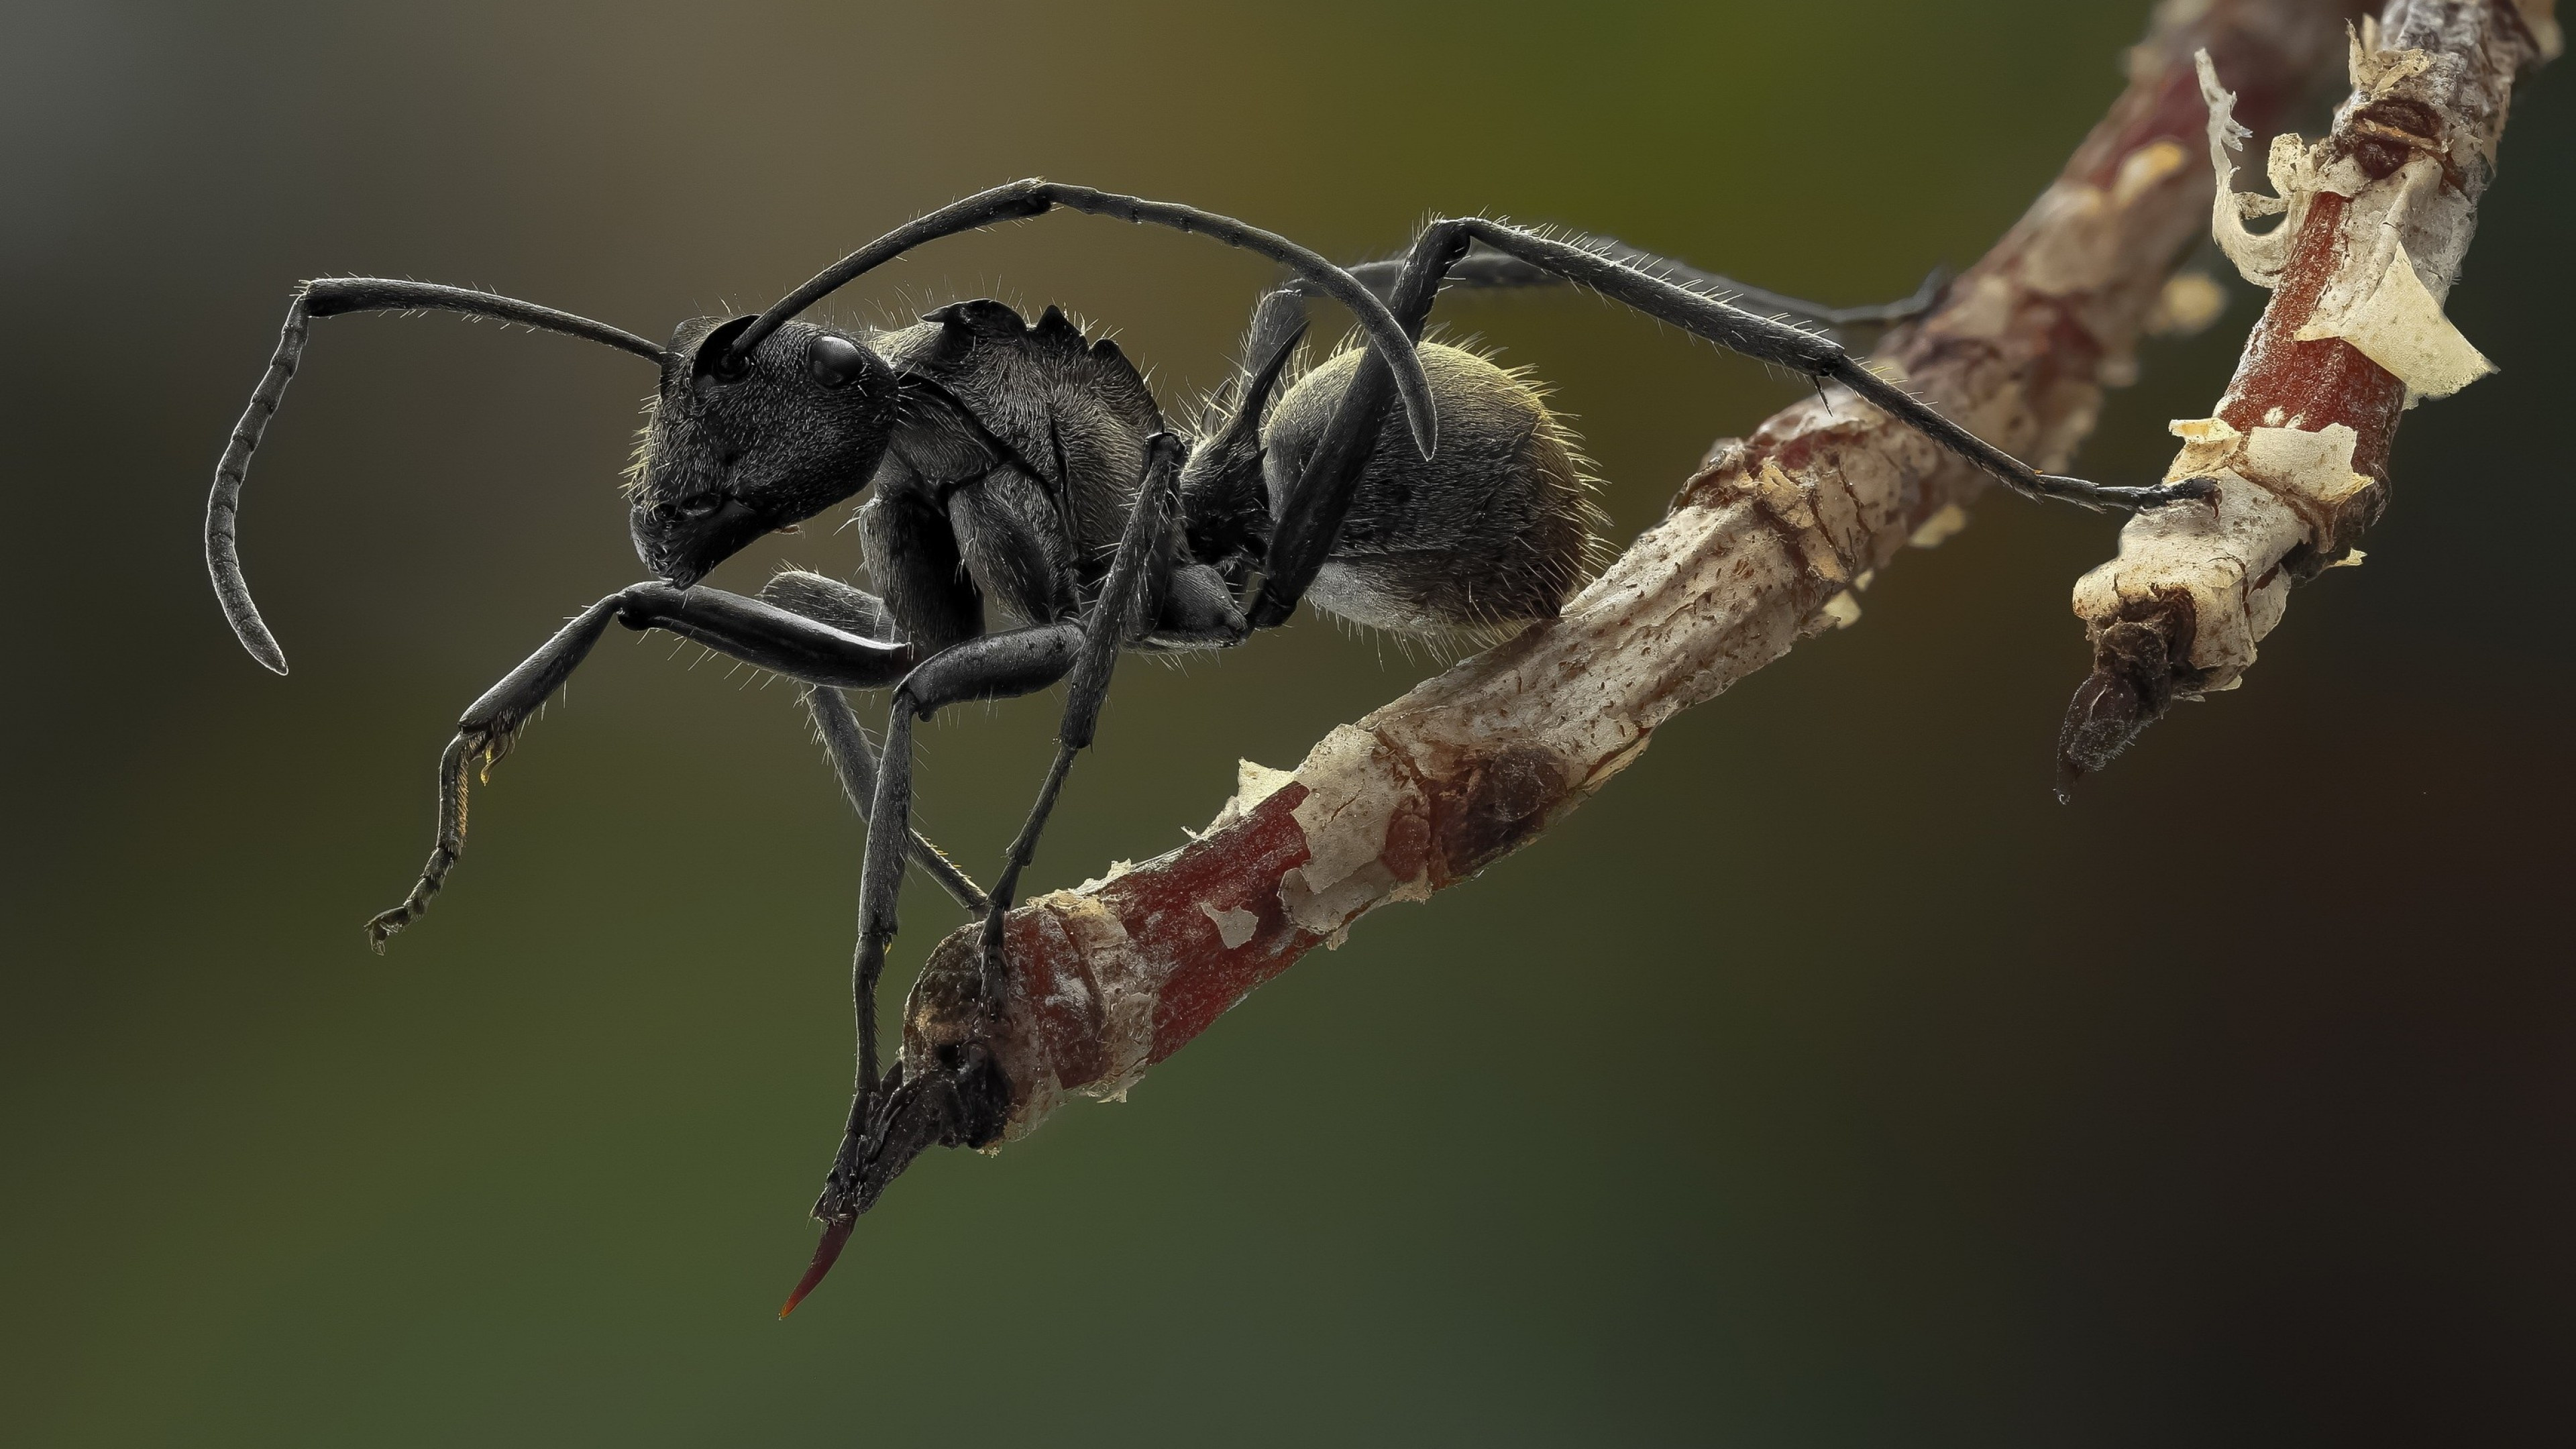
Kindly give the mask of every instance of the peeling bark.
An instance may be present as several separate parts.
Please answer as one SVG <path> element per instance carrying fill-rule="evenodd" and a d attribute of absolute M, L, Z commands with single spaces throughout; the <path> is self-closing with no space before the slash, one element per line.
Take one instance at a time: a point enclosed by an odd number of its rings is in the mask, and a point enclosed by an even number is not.
<path fill-rule="evenodd" d="M 2117 556 L 2077 582 L 2073 603 L 2095 646 L 2095 667 L 2070 704 L 2060 742 L 2061 790 L 2111 760 L 2176 699 L 2236 688 L 2285 610 L 2291 585 L 2363 558 L 2356 544 L 2388 504 L 2390 447 L 2402 412 L 2421 398 L 2448 396 L 2493 368 L 2441 313 L 2474 231 L 2476 204 L 2492 177 L 2515 74 L 2558 50 L 2554 0 L 2393 0 L 2348 40 L 2350 91 L 2328 135 L 2313 147 L 2288 134 L 2273 140 L 2267 168 L 2276 196 L 2234 193 L 2230 155 L 2249 132 L 2231 119 L 2230 69 L 2223 57 L 2200 60 L 2216 184 L 2212 231 L 2242 274 L 2274 293 L 2213 416 L 2171 425 L 2184 444 L 2166 477 L 2214 479 L 2220 490 L 2208 505 L 2158 510 L 2124 526 Z M 2283 223 L 2258 236 L 2244 220 L 2278 213 Z"/>
<path fill-rule="evenodd" d="M 1661 723 L 1783 655 L 1802 638 L 1858 619 L 1858 593 L 1910 543 L 1930 548 L 1961 527 L 1985 480 L 1915 433 L 1839 390 L 1776 414 L 1746 440 L 1722 442 L 1667 514 L 1554 620 L 1453 668 L 1318 744 L 1294 773 L 1246 765 L 1242 788 L 1203 836 L 1166 856 L 1030 902 L 1010 914 L 1008 1007 L 996 1021 L 975 999 L 975 928 L 963 928 L 936 946 L 907 1004 L 903 1053 L 915 1071 L 971 1039 L 989 1048 L 1013 1084 L 1009 1136 L 1030 1130 L 1068 1093 L 1116 1097 L 1243 997 L 1382 903 L 1426 898 L 1533 839 L 1637 757 Z M 2104 386 L 2129 378 L 2136 335 L 2212 203 L 2212 176 L 2197 159 L 2206 123 L 2191 56 L 2204 47 L 2217 57 L 2249 115 L 2275 122 L 2333 63 L 2346 6 L 2333 0 L 2167 0 L 2132 59 L 2130 86 L 2023 220 L 1954 286 L 1940 310 L 1884 346 L 1874 364 L 1985 437 L 2048 469 L 2061 468 L 2094 423 Z"/>

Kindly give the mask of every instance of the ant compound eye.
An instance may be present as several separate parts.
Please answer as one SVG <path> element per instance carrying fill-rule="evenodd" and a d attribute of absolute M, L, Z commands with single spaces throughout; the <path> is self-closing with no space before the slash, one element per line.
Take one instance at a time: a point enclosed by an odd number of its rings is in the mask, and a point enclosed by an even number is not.
<path fill-rule="evenodd" d="M 824 333 L 816 336 L 810 346 L 808 357 L 809 370 L 816 381 L 829 388 L 843 387 L 859 379 L 866 369 L 867 355 L 856 343 L 834 334 Z"/>

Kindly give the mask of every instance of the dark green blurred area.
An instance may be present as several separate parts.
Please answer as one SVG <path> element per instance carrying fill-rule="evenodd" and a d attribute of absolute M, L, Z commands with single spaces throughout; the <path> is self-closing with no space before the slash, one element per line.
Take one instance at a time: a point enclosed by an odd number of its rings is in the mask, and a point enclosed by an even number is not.
<path fill-rule="evenodd" d="M 247 493 L 244 555 L 296 673 L 272 679 L 232 643 L 196 559 L 204 486 L 298 277 L 352 271 L 485 285 L 659 335 L 684 316 L 760 303 L 893 222 L 993 181 L 1039 173 L 1225 209 L 1342 257 L 1388 253 L 1431 208 L 1578 223 L 1785 290 L 1861 303 L 1976 255 L 2018 215 L 2113 95 L 2143 4 L 1729 3 L 1596 11 L 1570 6 L 11 6 L 0 12 L 0 191 L 14 652 L 0 1041 L 0 1441 L 31 1445 L 989 1443 L 2034 1445 L 2564 1443 L 2576 1413 L 2576 998 L 2565 935 L 2571 676 L 2560 552 L 2576 521 L 2564 447 L 2576 104 L 2558 73 L 2525 90 L 2453 316 L 2504 373 L 2408 419 L 2369 565 L 2303 589 L 2243 691 L 2176 715 L 2064 809 L 2047 792 L 2057 713 L 2087 664 L 2067 587 L 2113 546 L 2110 520 L 1990 498 L 1969 532 L 1881 580 L 1866 616 L 1677 723 L 1598 802 L 1473 886 L 1379 916 L 1260 993 L 1115 1107 L 1079 1104 L 1003 1156 L 926 1159 L 866 1223 L 831 1285 L 779 1325 L 849 1081 L 845 974 L 860 839 L 785 691 L 659 642 L 611 642 L 475 801 L 473 850 L 431 918 L 376 960 L 357 925 L 400 895 L 428 844 L 431 767 L 456 711 L 578 606 L 637 575 L 614 490 L 648 376 L 606 351 L 442 319 L 325 322 Z M 1186 671 L 1131 660 L 1038 864 L 1043 889 L 1176 845 L 1225 796 L 1238 755 L 1279 765 L 1431 667 L 1312 618 Z M 1068 216 L 923 252 L 848 310 L 998 294 L 1111 322 L 1172 404 L 1215 381 L 1264 268 L 1204 243 Z M 1447 313 L 1552 379 L 1602 465 L 1623 538 L 1654 518 L 1704 447 L 1790 399 L 1786 383 L 1587 299 L 1514 297 Z M 1054 706 L 1035 700 L 944 721 L 924 747 L 925 825 L 988 871 L 1041 774 Z M 2242 288 L 2214 332 L 2150 350 L 2080 461 L 2091 477 L 2144 480 L 2220 390 L 2258 299 Z M 856 542 L 819 526 L 718 576 L 746 587 L 781 558 L 847 572 Z M 917 891 L 897 976 L 957 918 Z"/>

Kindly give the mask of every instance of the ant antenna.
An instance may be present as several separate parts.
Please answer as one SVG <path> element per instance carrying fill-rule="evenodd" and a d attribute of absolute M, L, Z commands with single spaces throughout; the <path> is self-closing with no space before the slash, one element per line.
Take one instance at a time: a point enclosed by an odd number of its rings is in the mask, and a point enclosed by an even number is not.
<path fill-rule="evenodd" d="M 960 201 L 904 225 L 824 270 L 766 310 L 733 339 L 718 374 L 738 378 L 755 348 L 778 327 L 846 283 L 928 241 L 1003 222 L 1033 218 L 1058 207 L 1199 234 L 1253 252 L 1285 267 L 1353 313 L 1370 345 L 1392 372 L 1418 452 L 1427 459 L 1435 453 L 1437 424 L 1429 383 L 1409 335 L 1386 305 L 1346 270 L 1288 239 L 1228 217 L 1187 206 L 1033 179 L 1006 184 Z"/>
<path fill-rule="evenodd" d="M 338 277 L 302 283 L 293 296 L 277 348 L 219 462 L 207 510 L 205 538 L 207 564 L 220 605 L 245 649 L 263 666 L 283 676 L 288 670 L 282 650 L 253 603 L 237 554 L 237 512 L 247 466 L 296 371 L 309 336 L 309 319 L 362 311 L 448 311 L 570 335 L 624 350 L 661 365 L 666 355 L 662 346 L 617 328 L 554 309 L 482 291 L 401 280 Z"/>

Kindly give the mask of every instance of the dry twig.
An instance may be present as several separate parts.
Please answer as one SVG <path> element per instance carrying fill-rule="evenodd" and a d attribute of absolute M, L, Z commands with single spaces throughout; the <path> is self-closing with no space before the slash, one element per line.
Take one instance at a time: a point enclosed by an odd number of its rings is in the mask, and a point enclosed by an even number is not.
<path fill-rule="evenodd" d="M 2394 0 L 2350 39 L 2351 90 L 2328 136 L 2311 148 L 2291 134 L 2275 138 L 2267 167 L 2278 196 L 2219 194 L 2213 216 L 2219 242 L 2246 277 L 2274 293 L 2213 416 L 2173 423 L 2184 445 L 2167 476 L 2213 478 L 2220 488 L 2211 505 L 2157 510 L 2125 525 L 2117 557 L 2079 580 L 2073 600 L 2095 648 L 2095 668 L 2069 705 L 2060 746 L 2062 787 L 2107 763 L 2175 700 L 2234 688 L 2285 609 L 2290 586 L 2362 558 L 2356 543 L 2388 503 L 2390 447 L 2402 412 L 2420 397 L 2445 397 L 2492 369 L 2441 312 L 2474 230 L 2477 201 L 2492 177 L 2515 73 L 2558 49 L 2553 0 Z M 2225 59 L 2203 62 L 2212 161 L 2224 188 L 2244 129 L 2231 119 Z M 2260 237 L 2246 232 L 2245 217 L 2286 213 L 2284 222 Z"/>
<path fill-rule="evenodd" d="M 1029 1130 L 1069 1091 L 1114 1098 L 1256 987 L 1384 902 L 1423 899 L 1531 840 L 1639 755 L 1657 726 L 1787 652 L 1799 639 L 1857 617 L 1856 593 L 1910 541 L 1926 548 L 1958 528 L 1984 483 L 1946 452 L 1842 392 L 1776 414 L 1748 440 L 1722 445 L 1669 512 L 1554 621 L 1456 667 L 1320 742 L 1293 775 L 1246 766 L 1242 791 L 1194 844 L 1104 880 L 1036 899 L 1011 914 L 1009 1007 L 996 1026 L 975 1000 L 975 927 L 936 946 L 907 1005 L 904 1053 L 914 1072 L 970 1037 L 988 1046 L 1013 1085 L 1010 1134 Z M 2332 63 L 2346 6 L 2333 0 L 2165 0 L 2150 38 L 2133 52 L 2131 85 L 2054 184 L 1928 320 L 1882 348 L 1879 365 L 1981 435 L 2046 468 L 2061 468 L 2093 423 L 2105 383 L 2129 371 L 2132 344 L 2176 259 L 2199 234 L 2213 183 L 2197 159 L 2205 122 L 2191 56 L 2206 47 L 2233 81 L 2246 114 L 2274 122 Z"/>

